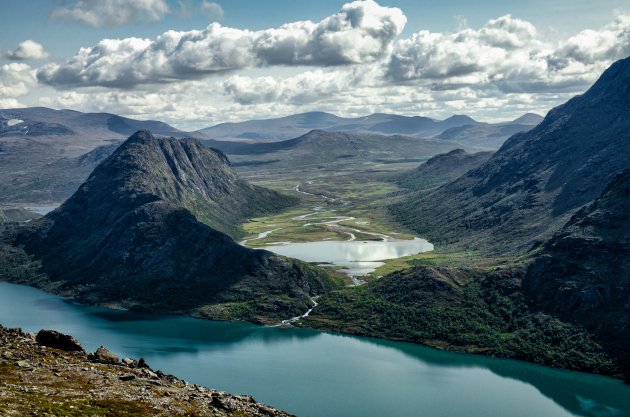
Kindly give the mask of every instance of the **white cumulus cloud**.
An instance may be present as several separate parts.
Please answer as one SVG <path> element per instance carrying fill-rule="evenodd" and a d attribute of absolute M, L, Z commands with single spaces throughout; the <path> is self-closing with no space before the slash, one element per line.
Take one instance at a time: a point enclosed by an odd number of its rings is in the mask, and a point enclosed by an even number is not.
<path fill-rule="evenodd" d="M 29 65 L 22 63 L 11 63 L 0 66 L 0 107 L 20 107 L 23 105 L 17 101 L 18 97 L 26 95 L 37 83 L 35 76 L 35 71 Z"/>
<path fill-rule="evenodd" d="M 381 6 L 371 0 L 346 3 L 339 12 L 326 18 L 319 22 L 303 21 L 285 24 L 277 28 L 255 31 L 236 29 L 213 23 L 203 30 L 195 30 L 183 32 L 169 31 L 152 40 L 135 38 L 101 40 L 95 47 L 81 49 L 74 57 L 62 64 L 50 64 L 39 70 L 38 77 L 41 82 L 57 87 L 74 87 L 97 86 L 128 88 L 141 84 L 161 83 L 202 78 L 210 74 L 222 73 L 245 68 L 284 65 L 334 66 L 369 63 L 388 55 L 394 39 L 404 28 L 406 18 L 400 9 Z"/>
<path fill-rule="evenodd" d="M 429 83 L 433 89 L 456 89 L 468 86 L 479 88 L 497 88 L 503 92 L 576 91 L 590 83 L 614 60 L 624 58 L 630 54 L 630 16 L 618 15 L 615 21 L 597 30 L 585 30 L 559 44 L 553 44 L 540 38 L 535 28 L 531 23 L 507 15 L 490 21 L 478 30 L 464 28 L 454 32 L 441 32 L 419 31 L 410 38 L 397 41 L 387 69 L 387 77 L 394 82 Z"/>
<path fill-rule="evenodd" d="M 306 105 L 318 102 L 332 96 L 339 96 L 363 84 L 374 81 L 373 75 L 369 72 L 369 67 L 359 69 L 337 70 L 325 70 L 319 69 L 312 71 L 306 71 L 290 77 L 274 77 L 270 76 L 256 77 L 251 77 L 236 75 L 228 78 L 220 83 L 223 88 L 224 93 L 238 103 L 244 105 L 275 102 L 281 102 L 293 105 Z"/>
<path fill-rule="evenodd" d="M 630 15 L 618 14 L 614 21 L 599 30 L 586 29 L 571 37 L 565 41 L 556 49 L 549 59 L 550 64 L 555 68 L 562 69 L 574 65 L 592 65 L 600 63 L 607 63 L 630 55 Z"/>
<path fill-rule="evenodd" d="M 41 44 L 32 40 L 26 40 L 19 43 L 17 48 L 12 50 L 7 51 L 5 55 L 9 60 L 36 60 L 47 59 L 49 55 Z"/>
<path fill-rule="evenodd" d="M 535 28 L 530 23 L 507 15 L 488 22 L 485 26 L 478 30 L 467 28 L 454 32 L 437 33 L 424 30 L 413 34 L 411 38 L 398 41 L 395 46 L 388 69 L 388 76 L 395 81 L 404 81 L 421 79 L 460 84 L 485 83 L 497 77 L 504 78 L 514 72 L 530 71 L 532 66 L 537 66 L 537 56 L 544 45 L 537 41 Z"/>
<path fill-rule="evenodd" d="M 78 0 L 73 3 L 54 9 L 50 14 L 50 18 L 69 20 L 79 22 L 93 27 L 118 26 L 138 22 L 159 20 L 170 11 L 166 0 Z"/>

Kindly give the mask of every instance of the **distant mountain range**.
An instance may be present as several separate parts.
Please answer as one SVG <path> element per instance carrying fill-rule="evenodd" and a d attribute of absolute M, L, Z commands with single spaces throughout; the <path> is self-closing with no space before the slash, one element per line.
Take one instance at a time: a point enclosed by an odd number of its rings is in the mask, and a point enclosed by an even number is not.
<path fill-rule="evenodd" d="M 264 188 L 253 186 L 238 177 L 222 153 L 205 147 L 194 139 L 155 138 L 145 130 L 133 135 L 97 167 L 84 184 L 60 207 L 42 218 L 23 225 L 9 224 L 1 238 L 12 247 L 2 249 L 5 257 L 0 256 L 0 274 L 6 279 L 38 286 L 54 292 L 72 296 L 88 303 L 114 303 L 125 307 L 184 313 L 214 319 L 245 319 L 255 321 L 266 321 L 292 317 L 301 314 L 311 306 L 310 296 L 324 293 L 338 285 L 325 272 L 302 262 L 281 257 L 266 251 L 249 249 L 237 244 L 230 236 L 238 236 L 238 225 L 245 217 L 266 214 L 288 207 L 295 199 Z M 22 270 L 18 275 L 8 265 L 31 256 L 42 268 L 26 275 Z"/>
<path fill-rule="evenodd" d="M 0 110 L 0 139 L 14 138 L 29 139 L 48 144 L 54 149 L 63 150 L 65 154 L 76 155 L 86 152 L 111 139 L 123 140 L 138 130 L 149 130 L 160 136 L 187 137 L 192 136 L 163 122 L 150 120 L 144 121 L 136 120 L 108 113 L 84 113 L 72 110 L 55 110 L 43 107 L 8 109 Z"/>
<path fill-rule="evenodd" d="M 264 165 L 268 168 L 298 163 L 329 162 L 337 157 L 349 157 L 362 158 L 367 156 L 369 160 L 400 161 L 404 159 L 421 161 L 437 154 L 461 147 L 470 150 L 496 149 L 511 132 L 530 129 L 541 117 L 530 114 L 503 124 L 480 123 L 466 116 L 456 116 L 440 121 L 424 117 L 411 117 L 383 114 L 377 114 L 355 119 L 344 118 L 321 112 L 306 113 L 277 119 L 224 124 L 196 132 L 185 132 L 158 121 L 141 121 L 106 113 L 86 113 L 70 110 L 57 110 L 38 107 L 32 108 L 0 110 L 0 204 L 47 202 L 59 202 L 71 195 L 97 164 L 112 152 L 124 139 L 137 130 L 147 129 L 160 136 L 185 137 L 197 137 L 207 144 L 228 153 L 237 165 L 244 168 Z M 320 130 L 347 133 L 352 136 L 331 135 L 324 141 L 325 133 Z M 437 136 L 433 140 L 417 141 L 421 136 Z M 287 143 L 269 144 L 270 140 L 286 139 Z M 313 145 L 315 136 L 319 137 L 317 145 Z M 246 146 L 243 140 L 256 146 Z M 312 129 L 321 132 L 308 134 Z M 351 149 L 346 147 L 352 142 Z"/>
<path fill-rule="evenodd" d="M 0 143 L 7 143 L 10 138 L 28 139 L 49 145 L 51 149 L 75 156 L 104 144 L 108 140 L 123 140 L 136 131 L 146 129 L 159 136 L 186 137 L 224 141 L 264 142 L 288 140 L 301 136 L 312 130 L 319 130 L 360 134 L 369 133 L 384 135 L 402 135 L 427 138 L 432 137 L 454 141 L 466 146 L 488 149 L 496 149 L 513 133 L 529 130 L 542 121 L 542 117 L 532 113 L 528 113 L 512 121 L 491 124 L 477 121 L 465 115 L 457 115 L 441 120 L 418 116 L 404 116 L 380 113 L 358 118 L 345 118 L 323 112 L 310 112 L 272 119 L 246 121 L 235 123 L 224 123 L 193 132 L 185 132 L 160 121 L 150 120 L 142 121 L 107 113 L 84 113 L 72 110 L 55 110 L 43 107 L 0 109 Z"/>
<path fill-rule="evenodd" d="M 272 119 L 247 121 L 236 123 L 224 123 L 200 130 L 204 135 L 216 140 L 257 141 L 279 141 L 291 139 L 307 133 L 312 130 L 353 133 L 369 133 L 385 135 L 402 135 L 427 138 L 435 136 L 468 145 L 486 149 L 497 149 L 503 141 L 516 132 L 527 131 L 543 120 L 541 116 L 529 113 L 513 121 L 494 124 L 479 122 L 465 115 L 456 115 L 442 121 L 420 116 L 403 116 L 391 114 L 373 114 L 368 116 L 355 118 L 345 118 L 323 112 L 310 112 Z"/>
<path fill-rule="evenodd" d="M 459 146 L 454 142 L 432 139 L 424 139 L 398 135 L 389 136 L 366 133 L 329 132 L 322 130 L 313 130 L 297 138 L 278 142 L 252 143 L 207 140 L 202 141 L 207 145 L 224 151 L 239 169 L 258 169 L 262 167 L 266 169 L 286 168 L 293 169 L 312 169 L 317 166 L 326 167 L 351 164 L 417 162 L 427 159 L 436 154 L 446 152 Z"/>
<path fill-rule="evenodd" d="M 450 128 L 435 136 L 440 139 L 452 141 L 464 146 L 487 150 L 496 150 L 510 137 L 514 134 L 528 131 L 542 121 L 542 117 L 534 114 L 527 114 L 517 119 L 513 122 L 494 124 L 469 124 Z"/>
<path fill-rule="evenodd" d="M 397 218 L 431 240 L 441 243 L 454 243 L 470 249 L 488 249 L 492 252 L 507 253 L 521 253 L 547 239 L 564 225 L 576 211 L 599 196 L 612 178 L 630 165 L 630 57 L 613 64 L 587 92 L 550 111 L 544 121 L 528 132 L 515 134 L 485 163 L 427 195 L 412 197 L 394 207 Z"/>

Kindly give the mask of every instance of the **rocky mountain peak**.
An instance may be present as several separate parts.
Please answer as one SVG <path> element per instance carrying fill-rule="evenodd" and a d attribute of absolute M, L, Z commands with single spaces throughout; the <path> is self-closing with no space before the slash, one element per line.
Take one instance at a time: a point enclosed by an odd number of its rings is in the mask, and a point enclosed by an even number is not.
<path fill-rule="evenodd" d="M 110 206 L 114 209 L 128 210 L 141 205 L 148 201 L 161 200 L 187 209 L 201 221 L 218 230 L 233 236 L 238 233 L 239 219 L 292 203 L 292 199 L 269 190 L 254 186 L 241 179 L 222 152 L 205 146 L 195 139 L 181 139 L 153 136 L 148 130 L 136 132 L 94 170 L 88 179 L 64 205 L 96 208 Z M 123 199 L 125 204 L 118 204 Z"/>
<path fill-rule="evenodd" d="M 326 291 L 335 286 L 336 282 L 316 268 L 294 260 L 284 259 L 265 251 L 245 248 L 231 238 L 239 234 L 239 226 L 246 217 L 268 214 L 291 205 L 295 199 L 274 191 L 250 184 L 239 177 L 221 152 L 204 147 L 197 140 L 154 137 L 149 131 L 140 131 L 133 135 L 95 169 L 86 182 L 61 206 L 44 217 L 5 233 L 3 239 L 17 251 L 36 260 L 41 267 L 32 284 L 90 303 L 121 303 L 127 307 L 140 306 L 147 309 L 189 313 L 211 318 L 222 318 L 229 303 L 248 307 L 235 315 L 252 320 L 293 317 L 311 306 L 310 295 Z M 212 308 L 214 303 L 223 303 L 223 308 Z"/>

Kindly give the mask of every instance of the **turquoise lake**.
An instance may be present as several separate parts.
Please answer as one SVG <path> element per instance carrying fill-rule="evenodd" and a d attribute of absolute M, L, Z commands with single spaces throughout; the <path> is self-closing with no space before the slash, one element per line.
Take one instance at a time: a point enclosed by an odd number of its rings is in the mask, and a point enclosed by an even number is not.
<path fill-rule="evenodd" d="M 234 393 L 251 394 L 255 399 L 300 416 L 323 417 L 396 417 L 401 416 L 454 417 L 491 417 L 630 416 L 630 387 L 618 380 L 586 374 L 552 369 L 520 362 L 445 352 L 411 344 L 325 333 L 303 329 L 283 329 L 239 323 L 212 322 L 183 317 L 150 315 L 79 305 L 29 287 L 0 282 L 0 323 L 6 327 L 21 327 L 29 332 L 49 328 L 72 334 L 90 351 L 102 345 L 122 357 L 145 358 L 152 367 L 201 385 Z"/>

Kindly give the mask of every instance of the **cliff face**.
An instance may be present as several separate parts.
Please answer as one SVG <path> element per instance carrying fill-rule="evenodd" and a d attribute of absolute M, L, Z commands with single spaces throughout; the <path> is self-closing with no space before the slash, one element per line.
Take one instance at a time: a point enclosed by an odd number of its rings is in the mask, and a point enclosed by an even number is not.
<path fill-rule="evenodd" d="M 493 252 L 524 252 L 537 242 L 544 241 L 560 228 L 581 207 L 599 196 L 613 176 L 630 165 L 630 57 L 613 64 L 587 92 L 550 111 L 543 121 L 532 130 L 512 136 L 488 161 L 434 192 L 411 201 L 402 206 L 398 218 L 431 240 L 440 243 L 457 243 L 468 248 L 488 247 Z"/>
<path fill-rule="evenodd" d="M 627 372 L 630 376 L 630 358 L 627 347 L 630 342 L 630 169 L 626 169 L 613 179 L 599 198 L 576 213 L 564 227 L 546 243 L 528 270 L 524 285 L 524 289 L 536 307 L 560 316 L 567 320 L 579 323 L 594 331 L 621 357 Z"/>
<path fill-rule="evenodd" d="M 43 218 L 5 234 L 5 239 L 39 263 L 47 280 L 23 278 L 19 280 L 92 303 L 114 303 L 129 307 L 186 313 L 212 318 L 239 318 L 265 321 L 298 315 L 311 306 L 310 296 L 323 293 L 336 285 L 324 272 L 307 264 L 262 251 L 251 250 L 238 245 L 224 232 L 237 230 L 236 223 L 245 216 L 265 212 L 287 205 L 292 200 L 275 192 L 250 185 L 238 177 L 223 154 L 203 147 L 195 140 L 157 139 L 147 132 L 138 132 L 127 140 L 118 150 L 99 165 L 77 192 L 60 207 Z"/>

